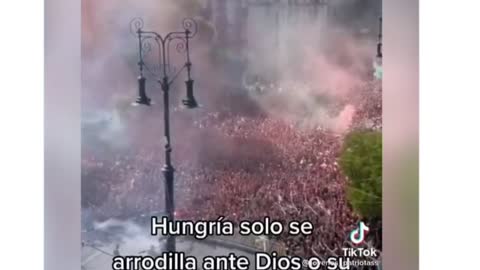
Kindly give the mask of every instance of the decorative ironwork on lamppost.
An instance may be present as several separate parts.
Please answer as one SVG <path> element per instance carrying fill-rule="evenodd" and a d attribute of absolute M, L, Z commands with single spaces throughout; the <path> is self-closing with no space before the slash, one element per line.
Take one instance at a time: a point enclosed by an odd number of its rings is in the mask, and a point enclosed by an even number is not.
<path fill-rule="evenodd" d="M 382 79 L 383 75 L 383 63 L 382 56 L 383 58 L 382 45 L 382 17 L 379 17 L 379 22 L 377 46 L 376 57 L 373 63 L 374 72 L 373 74 L 376 79 Z"/>
<path fill-rule="evenodd" d="M 382 17 L 379 17 L 379 29 L 378 38 L 377 49 L 377 53 L 376 57 L 381 59 L 383 57 L 382 50 Z"/>
<path fill-rule="evenodd" d="M 168 220 L 174 221 L 174 168 L 171 162 L 171 155 L 172 149 L 170 135 L 169 98 L 170 87 L 173 82 L 182 71 L 186 69 L 187 73 L 186 88 L 186 96 L 182 101 L 184 106 L 191 109 L 199 106 L 193 94 L 193 85 L 194 81 L 191 77 L 191 72 L 192 64 L 190 60 L 189 44 L 190 40 L 196 35 L 198 28 L 197 23 L 192 19 L 184 19 L 183 24 L 183 30 L 167 33 L 164 37 L 156 32 L 143 30 L 144 24 L 143 20 L 137 17 L 131 21 L 130 26 L 131 32 L 135 35 L 138 40 L 139 73 L 138 80 L 138 97 L 134 104 L 151 106 L 151 99 L 147 96 L 146 89 L 146 79 L 144 75 L 145 71 L 157 78 L 163 92 L 164 114 L 165 159 L 165 163 L 162 169 L 165 180 L 165 210 Z M 180 69 L 176 70 L 171 63 L 170 54 L 170 48 L 173 44 L 176 52 L 185 55 L 185 63 Z M 158 61 L 156 65 L 147 65 L 145 61 L 145 56 L 149 53 L 154 52 L 152 44 L 156 45 L 157 50 L 154 58 Z M 165 251 L 175 251 L 175 237 L 168 234 L 165 246 Z"/>

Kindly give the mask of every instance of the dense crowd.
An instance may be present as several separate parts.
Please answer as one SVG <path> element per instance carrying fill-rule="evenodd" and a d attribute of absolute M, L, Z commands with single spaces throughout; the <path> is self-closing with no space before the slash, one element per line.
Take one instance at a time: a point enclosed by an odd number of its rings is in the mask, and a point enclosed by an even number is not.
<path fill-rule="evenodd" d="M 352 121 L 352 129 L 359 129 L 376 130 L 381 131 L 382 127 L 382 94 L 381 81 L 372 81 L 364 84 L 355 95 L 355 102 L 357 105 L 357 111 Z"/>
<path fill-rule="evenodd" d="M 325 257 L 329 255 L 341 255 L 341 248 L 349 246 L 348 235 L 359 220 L 347 202 L 345 188 L 347 179 L 342 173 L 338 163 L 338 157 L 342 147 L 342 135 L 323 128 L 301 128 L 294 122 L 267 115 L 244 115 L 224 111 L 220 112 L 206 112 L 195 120 L 191 132 L 203 137 L 199 143 L 174 145 L 175 182 L 177 219 L 215 219 L 219 216 L 225 216 L 230 220 L 237 222 L 241 220 L 261 220 L 266 216 L 287 222 L 294 220 L 310 220 L 314 225 L 314 233 L 309 236 L 290 236 L 285 233 L 275 239 L 284 246 L 285 252 L 292 255 Z M 82 160 L 82 177 L 83 207 L 92 209 L 96 219 L 116 218 L 129 218 L 136 215 L 157 212 L 163 208 L 164 203 L 162 167 L 164 156 L 163 145 L 150 143 L 134 149 L 103 153 L 98 149 L 85 149 Z M 381 89 L 379 83 L 368 83 L 350 100 L 356 109 L 351 128 L 381 129 Z M 373 229 L 372 244 L 378 248 L 380 244 L 380 231 Z"/>

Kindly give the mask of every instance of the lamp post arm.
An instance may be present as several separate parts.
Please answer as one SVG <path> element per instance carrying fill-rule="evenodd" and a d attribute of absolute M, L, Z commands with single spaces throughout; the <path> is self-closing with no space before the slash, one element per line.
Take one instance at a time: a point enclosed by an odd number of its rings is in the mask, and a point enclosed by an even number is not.
<path fill-rule="evenodd" d="M 165 40 L 177 38 L 181 37 L 184 38 L 185 36 L 185 31 L 174 31 L 176 32 L 172 32 L 168 33 L 165 37 Z M 188 38 L 193 38 L 189 36 Z"/>
<path fill-rule="evenodd" d="M 159 34 L 157 32 L 151 31 L 144 31 L 140 29 L 141 34 L 146 35 L 151 35 L 157 38 L 163 43 L 165 39 Z"/>
<path fill-rule="evenodd" d="M 172 41 L 173 42 L 177 42 L 175 45 L 175 51 L 179 54 L 183 54 L 186 50 L 186 45 L 185 45 L 187 41 L 184 37 L 176 36 L 170 36 L 170 37 L 166 39 L 166 44 L 165 42 L 166 50 L 166 59 L 167 65 L 169 68 L 170 71 L 171 65 L 170 57 L 171 51 L 170 49 Z"/>
<path fill-rule="evenodd" d="M 172 71 L 176 73 L 173 78 L 169 83 L 170 84 L 186 66 L 188 74 L 188 78 L 190 81 L 191 73 L 191 65 L 189 51 L 189 40 L 195 36 L 198 30 L 198 26 L 195 20 L 188 18 L 183 20 L 182 24 L 184 31 L 175 31 L 168 33 L 164 36 L 154 31 L 143 31 L 144 23 L 141 18 L 134 18 L 130 23 L 130 27 L 131 33 L 138 37 L 139 55 L 139 61 L 138 63 L 140 71 L 140 76 L 143 76 L 143 71 L 146 70 L 156 76 L 160 75 L 155 75 L 155 65 L 153 71 L 145 62 L 145 55 L 152 49 L 148 41 L 153 38 L 157 44 L 158 48 L 158 68 L 163 69 L 161 72 L 162 77 L 167 77 L 171 71 L 172 68 L 170 62 L 170 43 L 173 41 L 180 41 L 175 48 L 178 53 L 186 53 L 186 63 L 178 72 Z"/>

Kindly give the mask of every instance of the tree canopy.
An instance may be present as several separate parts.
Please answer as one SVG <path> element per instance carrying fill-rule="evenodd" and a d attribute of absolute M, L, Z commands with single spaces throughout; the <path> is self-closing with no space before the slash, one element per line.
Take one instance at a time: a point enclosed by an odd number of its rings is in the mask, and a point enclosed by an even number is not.
<path fill-rule="evenodd" d="M 346 136 L 344 146 L 340 158 L 340 165 L 344 174 L 348 177 L 347 194 L 349 202 L 352 206 L 355 212 L 365 218 L 375 219 L 381 217 L 382 209 L 382 136 L 380 132 L 364 131 L 355 131 Z"/>

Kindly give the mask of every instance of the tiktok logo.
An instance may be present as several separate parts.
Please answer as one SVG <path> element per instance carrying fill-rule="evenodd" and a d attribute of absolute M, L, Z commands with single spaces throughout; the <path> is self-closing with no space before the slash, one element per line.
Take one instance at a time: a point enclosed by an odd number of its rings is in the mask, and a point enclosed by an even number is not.
<path fill-rule="evenodd" d="M 356 229 L 352 230 L 350 234 L 350 241 L 356 245 L 360 244 L 364 241 L 366 234 L 369 230 L 369 227 L 366 226 L 364 222 L 360 222 L 358 227 Z"/>

